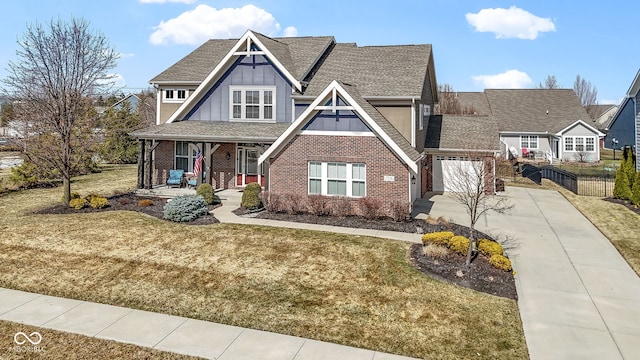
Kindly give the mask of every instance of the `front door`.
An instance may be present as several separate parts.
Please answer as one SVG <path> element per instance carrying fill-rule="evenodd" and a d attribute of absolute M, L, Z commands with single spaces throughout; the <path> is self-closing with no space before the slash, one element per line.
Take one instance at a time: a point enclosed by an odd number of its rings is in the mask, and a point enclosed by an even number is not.
<path fill-rule="evenodd" d="M 236 185 L 239 187 L 243 187 L 248 184 L 253 182 L 257 182 L 263 185 L 262 166 L 258 165 L 259 152 L 258 148 L 252 147 L 239 146 L 237 150 L 237 168 Z"/>

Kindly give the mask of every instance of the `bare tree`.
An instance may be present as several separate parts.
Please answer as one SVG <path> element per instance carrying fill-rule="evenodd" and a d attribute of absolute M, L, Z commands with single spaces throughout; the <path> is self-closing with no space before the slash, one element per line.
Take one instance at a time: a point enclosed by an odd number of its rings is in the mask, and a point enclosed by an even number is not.
<path fill-rule="evenodd" d="M 28 25 L 22 38 L 18 40 L 17 61 L 8 63 L 8 77 L 3 81 L 9 93 L 20 105 L 20 111 L 16 111 L 17 118 L 25 123 L 23 127 L 24 150 L 26 157 L 39 166 L 48 166 L 58 171 L 63 181 L 65 204 L 70 201 L 70 180 L 84 149 L 82 146 L 91 135 L 92 129 L 87 124 L 87 120 L 91 115 L 92 104 L 88 99 L 102 86 L 108 85 L 112 77 L 106 73 L 115 66 L 118 55 L 102 34 L 90 31 L 87 20 L 72 18 L 68 24 L 61 20 L 49 22 L 48 27 L 38 23 Z M 46 144 L 47 151 L 34 151 L 40 147 L 40 143 Z"/>
<path fill-rule="evenodd" d="M 548 75 L 544 82 L 545 83 L 539 83 L 538 87 L 536 88 L 543 89 L 557 89 L 561 87 L 558 83 L 557 79 L 555 75 Z"/>
<path fill-rule="evenodd" d="M 143 91 L 138 95 L 140 99 L 137 110 L 140 117 L 140 122 L 142 127 L 146 127 L 150 126 L 155 125 L 156 121 L 156 92 L 152 90 Z"/>
<path fill-rule="evenodd" d="M 575 79 L 573 89 L 576 94 L 580 100 L 582 105 L 585 109 L 591 118 L 591 119 L 595 119 L 597 115 L 597 88 L 588 81 L 584 79 L 578 74 Z"/>
<path fill-rule="evenodd" d="M 476 109 L 473 104 L 469 105 L 464 105 L 459 101 L 457 93 L 450 84 L 445 83 L 445 84 L 438 85 L 438 93 L 439 101 L 436 113 L 439 114 L 466 114 L 468 115 L 476 113 Z"/>
<path fill-rule="evenodd" d="M 495 194 L 493 190 L 495 160 L 492 153 L 480 152 L 476 150 L 468 149 L 463 157 L 458 157 L 458 160 L 448 169 L 451 175 L 450 181 L 451 195 L 454 200 L 464 206 L 470 222 L 470 242 L 466 262 L 467 267 L 470 266 L 473 256 L 477 251 L 477 240 L 475 234 L 475 225 L 481 217 L 491 211 L 502 213 L 514 208 L 507 198 Z"/>

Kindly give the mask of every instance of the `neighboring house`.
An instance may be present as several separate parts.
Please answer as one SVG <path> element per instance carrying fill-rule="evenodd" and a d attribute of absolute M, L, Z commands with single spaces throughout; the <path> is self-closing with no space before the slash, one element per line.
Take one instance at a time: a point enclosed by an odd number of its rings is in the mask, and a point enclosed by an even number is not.
<path fill-rule="evenodd" d="M 495 193 L 495 160 L 500 151 L 500 144 L 496 119 L 490 116 L 472 115 L 454 115 L 447 114 L 435 116 L 429 121 L 425 146 L 427 177 L 427 191 L 444 192 L 460 190 L 456 188 L 462 176 L 469 176 L 470 185 L 475 185 L 483 175 L 485 193 Z"/>
<path fill-rule="evenodd" d="M 240 39 L 210 40 L 151 80 L 157 91 L 157 125 L 131 133 L 140 140 L 139 187 L 152 187 L 152 174 L 175 169 L 192 172 L 198 149 L 204 154 L 203 172 L 197 181 L 211 184 L 216 188 L 241 188 L 252 182 L 258 182 L 271 192 L 299 195 L 315 194 L 355 198 L 370 197 L 388 204 L 392 200 L 411 203 L 426 191 L 425 164 L 423 153 L 427 124 L 437 98 L 435 72 L 431 45 L 361 46 L 351 43 L 338 43 L 331 36 L 273 38 L 248 30 Z"/>
<path fill-rule="evenodd" d="M 599 140 L 604 134 L 591 125 L 592 121 L 572 89 L 487 89 L 481 93 L 458 93 L 458 100 L 462 106 L 475 108 L 477 115 L 491 115 L 497 122 L 501 145 L 504 151 L 520 157 L 527 156 L 555 161 L 600 161 Z"/>
<path fill-rule="evenodd" d="M 608 131 L 604 141 L 604 147 L 611 149 L 615 148 L 618 149 L 628 146 L 632 147 L 635 153 L 640 145 L 640 71 L 639 69 L 617 111 L 608 125 Z M 614 138 L 616 141 L 614 144 Z"/>
<path fill-rule="evenodd" d="M 592 125 L 599 130 L 605 133 L 610 123 L 618 109 L 618 105 L 612 104 L 599 104 L 595 106 L 595 112 L 596 116 L 594 120 Z"/>

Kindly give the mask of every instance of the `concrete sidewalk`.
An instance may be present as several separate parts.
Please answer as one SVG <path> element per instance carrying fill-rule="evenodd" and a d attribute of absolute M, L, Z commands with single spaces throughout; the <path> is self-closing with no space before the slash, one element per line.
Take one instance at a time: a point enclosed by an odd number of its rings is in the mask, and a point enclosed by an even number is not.
<path fill-rule="evenodd" d="M 289 360 L 310 360 L 333 359 L 358 360 L 407 360 L 411 358 L 269 332 L 249 329 L 174 316 L 107 305 L 0 288 L 0 320 L 4 320 L 104 339 L 134 344 L 155 349 L 211 359 L 254 360 L 258 359 Z M 43 331 L 40 346 L 47 349 L 47 333 Z"/>
<path fill-rule="evenodd" d="M 478 229 L 487 233 L 513 239 L 508 245 L 516 245 L 507 252 L 515 269 L 519 307 L 529 352 L 532 359 L 640 359 L 640 279 L 605 236 L 596 228 L 557 191 L 508 187 L 506 194 L 516 206 L 510 214 L 489 214 L 476 225 Z M 461 206 L 445 195 L 436 195 L 427 200 L 432 216 L 444 216 L 462 224 L 468 224 L 467 216 Z"/>

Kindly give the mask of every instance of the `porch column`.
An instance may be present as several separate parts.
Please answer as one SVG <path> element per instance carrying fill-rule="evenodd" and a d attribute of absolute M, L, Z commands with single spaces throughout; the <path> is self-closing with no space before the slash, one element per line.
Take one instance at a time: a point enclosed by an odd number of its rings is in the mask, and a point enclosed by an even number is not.
<path fill-rule="evenodd" d="M 152 173 L 153 169 L 152 164 L 152 151 L 151 149 L 152 145 L 151 140 L 145 140 L 144 146 L 146 150 L 144 153 L 144 189 L 152 189 Z"/>
<path fill-rule="evenodd" d="M 145 156 L 145 144 L 144 140 L 139 140 L 138 143 L 138 153 L 137 164 L 138 168 L 137 177 L 137 188 L 140 189 L 144 188 L 144 180 L 145 174 L 144 170 L 145 170 L 144 166 Z"/>

